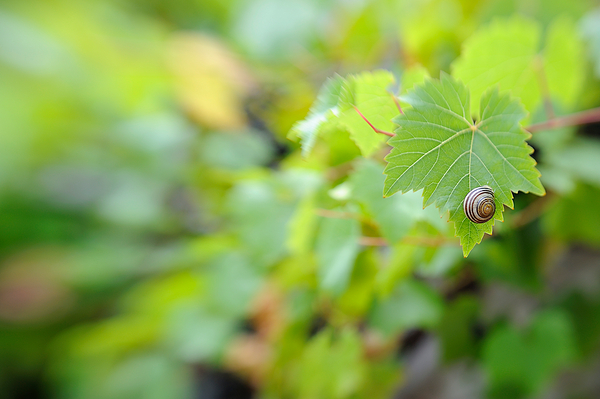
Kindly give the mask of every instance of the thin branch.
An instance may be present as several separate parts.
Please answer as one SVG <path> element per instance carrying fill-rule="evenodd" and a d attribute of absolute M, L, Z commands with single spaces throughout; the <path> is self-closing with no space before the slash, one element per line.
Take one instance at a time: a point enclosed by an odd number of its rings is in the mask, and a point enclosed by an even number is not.
<path fill-rule="evenodd" d="M 359 110 L 356 106 L 353 106 L 354 108 L 357 112 L 368 125 L 377 133 L 383 134 L 386 135 L 390 137 L 394 137 L 396 135 L 393 133 L 381 130 L 377 128 L 373 125 L 371 123 Z"/>
<path fill-rule="evenodd" d="M 336 211 L 325 209 L 319 208 L 315 210 L 317 215 L 323 217 L 327 218 L 342 219 L 354 219 L 359 221 L 363 223 L 377 228 L 378 227 L 372 220 L 361 215 L 356 213 L 348 212 Z"/>
<path fill-rule="evenodd" d="M 381 237 L 370 237 L 364 236 L 359 238 L 359 244 L 365 246 L 387 246 L 388 244 L 387 240 Z"/>
<path fill-rule="evenodd" d="M 409 236 L 402 239 L 402 242 L 406 244 L 418 246 L 422 246 L 437 247 L 445 245 L 459 246 L 458 242 L 455 238 L 441 237 L 419 237 Z"/>
<path fill-rule="evenodd" d="M 393 93 L 389 93 L 391 96 L 400 114 L 403 114 L 403 111 L 399 102 L 398 98 Z"/>
<path fill-rule="evenodd" d="M 454 245 L 458 245 L 456 241 L 452 239 L 444 237 L 423 237 L 407 236 L 400 241 L 405 244 L 418 246 L 437 247 L 450 244 Z M 385 238 L 379 237 L 368 237 L 364 236 L 359 238 L 359 244 L 366 246 L 388 246 L 389 244 Z"/>
<path fill-rule="evenodd" d="M 559 128 L 563 127 L 574 126 L 598 122 L 600 122 L 600 107 L 562 117 L 558 117 L 544 122 L 534 124 L 527 127 L 525 129 L 532 133 L 546 130 Z"/>
<path fill-rule="evenodd" d="M 319 216 L 327 218 L 348 219 L 360 219 L 361 217 L 360 215 L 353 213 L 347 212 L 335 211 L 324 209 L 316 209 L 316 214 Z"/>

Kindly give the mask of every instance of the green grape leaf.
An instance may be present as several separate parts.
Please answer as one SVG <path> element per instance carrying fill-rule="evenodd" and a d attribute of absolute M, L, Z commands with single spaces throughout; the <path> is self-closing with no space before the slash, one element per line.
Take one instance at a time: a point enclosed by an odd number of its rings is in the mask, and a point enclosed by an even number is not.
<path fill-rule="evenodd" d="M 341 91 L 345 81 L 341 76 L 337 75 L 332 78 L 329 78 L 320 89 L 317 99 L 311 108 L 307 117 L 303 120 L 296 123 L 292 128 L 290 132 L 290 136 L 296 135 L 300 138 L 303 156 L 307 156 L 313 148 L 319 134 L 331 125 L 332 121 L 335 120 L 338 113 L 338 105 L 340 98 Z"/>
<path fill-rule="evenodd" d="M 393 94 L 388 91 L 388 87 L 394 83 L 395 79 L 391 72 L 381 70 L 372 72 L 364 72 L 360 74 L 349 76 L 342 91 L 340 121 L 349 132 L 352 139 L 357 145 L 366 158 L 382 146 L 386 139 L 385 135 L 375 133 L 372 127 L 360 116 L 355 107 L 377 128 L 386 131 L 393 131 L 395 126 L 392 120 L 399 112 L 394 100 Z"/>
<path fill-rule="evenodd" d="M 503 90 L 510 90 L 513 96 L 520 98 L 526 109 L 532 112 L 540 105 L 544 94 L 557 98 L 569 106 L 573 104 L 582 86 L 585 66 L 581 61 L 583 48 L 574 24 L 569 19 L 557 19 L 550 27 L 544 50 L 540 52 L 541 34 L 541 26 L 536 22 L 520 17 L 514 17 L 510 19 L 499 19 L 477 32 L 465 42 L 461 55 L 452 65 L 452 75 L 461 80 L 469 87 L 472 99 L 471 110 L 474 115 L 479 112 L 479 98 L 489 87 L 497 85 Z"/>
<path fill-rule="evenodd" d="M 491 234 L 495 218 L 502 221 L 503 205 L 513 207 L 512 192 L 523 191 L 543 195 L 545 191 L 539 180 L 540 173 L 534 168 L 535 162 L 529 155 L 534 151 L 525 142 L 530 136 L 518 123 L 527 115 L 520 103 L 505 93 L 501 94 L 497 88 L 488 91 L 482 96 L 481 103 L 482 114 L 479 122 L 473 122 L 469 116 L 470 99 L 467 87 L 446 74 L 442 74 L 441 80 L 429 79 L 409 92 L 405 99 L 412 106 L 395 120 L 401 126 L 389 143 L 394 148 L 386 158 L 388 164 L 384 172 L 387 176 L 384 187 L 384 196 L 390 196 L 396 192 L 423 189 L 424 207 L 434 203 L 439 209 L 449 212 L 449 220 L 455 223 L 455 233 L 460 239 L 465 257 L 483 237 L 484 233 Z M 462 208 L 464 199 L 469 190 L 488 184 L 495 192 L 496 215 L 487 223 L 475 224 L 467 219 Z"/>
<path fill-rule="evenodd" d="M 346 80 L 338 75 L 328 80 L 323 86 L 306 119 L 295 124 L 290 131 L 290 138 L 296 136 L 300 137 L 303 156 L 307 156 L 314 146 L 318 136 L 324 136 L 328 133 L 338 134 L 342 131 L 347 131 L 353 141 L 366 158 L 383 146 L 386 136 L 375 132 L 371 126 L 362 118 L 357 109 L 377 128 L 386 131 L 392 131 L 395 127 L 392 119 L 400 113 L 395 102 L 395 95 L 387 89 L 395 83 L 393 73 L 382 70 L 372 72 L 365 72 L 355 75 L 350 75 Z M 413 78 L 418 79 L 424 72 L 419 70 L 412 73 L 418 75 Z"/>

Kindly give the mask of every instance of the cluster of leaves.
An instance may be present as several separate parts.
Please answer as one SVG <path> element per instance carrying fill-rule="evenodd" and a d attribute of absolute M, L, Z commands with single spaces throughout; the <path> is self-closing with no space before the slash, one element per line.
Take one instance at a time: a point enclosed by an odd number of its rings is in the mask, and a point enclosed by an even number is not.
<path fill-rule="evenodd" d="M 399 127 L 395 138 L 388 143 L 394 148 L 387 158 L 385 197 L 399 191 L 423 190 L 424 207 L 434 203 L 444 211 L 449 212 L 449 220 L 453 222 L 466 256 L 486 233 L 491 234 L 495 219 L 503 220 L 503 205 L 513 208 L 512 193 L 520 191 L 545 195 L 534 160 L 528 155 L 534 151 L 524 143 L 530 136 L 524 132 L 520 124 L 530 112 L 536 111 L 544 99 L 549 102 L 555 101 L 571 109 L 580 92 L 584 76 L 584 64 L 577 61 L 583 58 L 583 46 L 577 35 L 576 26 L 567 19 L 556 19 L 549 28 L 543 51 L 538 52 L 541 26 L 533 21 L 518 17 L 506 20 L 497 20 L 466 41 L 461 56 L 452 63 L 453 74 L 460 82 L 442 73 L 441 81 L 427 80 L 406 95 L 405 91 L 427 75 L 416 66 L 406 72 L 408 79 L 401 83 L 400 97 L 388 91 L 394 80 L 392 74 L 381 72 L 352 76 L 345 80 L 338 76 L 325 84 L 307 119 L 297 124 L 293 130 L 300 136 L 305 155 L 314 145 L 317 135 L 324 134 L 338 123 L 347 131 L 366 158 L 377 150 L 383 136 L 373 135 L 373 129 L 389 130 L 393 120 Z M 485 185 L 493 188 L 498 210 L 490 222 L 478 224 L 469 221 L 462 211 L 463 199 L 470 190 Z M 409 104 L 404 113 L 400 107 L 400 99 Z"/>
<path fill-rule="evenodd" d="M 352 399 L 391 397 L 395 390 L 440 387 L 439 397 L 449 396 L 462 376 L 467 390 L 461 397 L 526 398 L 554 389 L 572 395 L 596 397 L 585 384 L 557 384 L 554 377 L 567 368 L 585 380 L 599 356 L 600 304 L 597 270 L 600 214 L 600 146 L 594 130 L 576 132 L 573 127 L 535 131 L 528 147 L 526 128 L 552 118 L 600 105 L 598 14 L 583 0 L 569 2 L 488 0 L 378 1 L 360 2 L 296 0 L 170 1 L 59 0 L 30 7 L 26 2 L 6 1 L 0 15 L 0 66 L 0 113 L 4 122 L 0 150 L 0 397 L 122 398 L 216 398 L 231 397 Z M 497 207 L 494 235 L 476 246 L 495 221 L 476 226 L 465 219 L 460 203 L 472 187 L 485 184 L 495 188 Z M 414 378 L 414 365 L 429 361 L 427 344 L 439 343 L 431 374 Z M 393 139 L 375 132 L 363 117 L 379 130 L 396 133 Z"/>

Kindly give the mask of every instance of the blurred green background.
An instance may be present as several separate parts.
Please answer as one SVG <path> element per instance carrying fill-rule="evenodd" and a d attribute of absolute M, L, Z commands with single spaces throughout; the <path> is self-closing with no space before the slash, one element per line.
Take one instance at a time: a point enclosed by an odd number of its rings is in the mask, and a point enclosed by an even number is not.
<path fill-rule="evenodd" d="M 559 17 L 575 25 L 584 50 L 575 63 L 580 68 L 584 90 L 561 114 L 600 106 L 600 13 L 592 0 L 284 0 L 2 0 L 0 8 L 0 398 L 126 399 L 348 398 L 451 399 L 492 398 L 595 399 L 600 397 L 600 136 L 599 125 L 536 134 L 533 143 L 549 194 L 540 207 L 528 208 L 536 198 L 519 193 L 515 210 L 534 209 L 516 221 L 498 224 L 495 233 L 466 259 L 434 207 L 422 210 L 420 195 L 408 193 L 383 200 L 383 152 L 365 160 L 345 132 L 335 131 L 319 140 L 311 156 L 303 159 L 295 137 L 287 135 L 294 123 L 306 116 L 321 84 L 330 76 L 382 68 L 409 80 L 403 71 L 420 67 L 437 78 L 461 52 L 463 42 L 489 22 L 518 15 L 535 20 L 544 31 Z M 405 237 L 420 236 L 443 237 L 451 245 L 415 243 Z"/>

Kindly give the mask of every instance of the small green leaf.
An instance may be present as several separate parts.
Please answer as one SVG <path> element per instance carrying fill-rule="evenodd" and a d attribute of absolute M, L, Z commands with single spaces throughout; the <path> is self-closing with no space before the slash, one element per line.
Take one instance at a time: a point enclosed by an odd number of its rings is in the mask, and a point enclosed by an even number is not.
<path fill-rule="evenodd" d="M 388 90 L 395 81 L 393 74 L 387 71 L 380 70 L 372 72 L 365 72 L 355 75 L 350 75 L 345 81 L 339 74 L 326 82 L 320 91 L 317 99 L 306 119 L 295 124 L 291 130 L 291 136 L 296 135 L 301 139 L 303 156 L 307 156 L 313 147 L 318 136 L 322 136 L 326 133 L 340 134 L 343 130 L 347 131 L 364 156 L 369 156 L 382 146 L 385 141 L 385 135 L 376 133 L 373 129 L 358 113 L 357 109 L 378 129 L 391 132 L 395 127 L 392 120 L 399 112 L 392 93 Z"/>
<path fill-rule="evenodd" d="M 518 125 L 526 114 L 519 102 L 494 89 L 484 93 L 481 102 L 482 116 L 477 124 L 469 118 L 470 101 L 467 87 L 443 73 L 441 81 L 430 79 L 410 92 L 405 98 L 412 106 L 395 120 L 401 126 L 389 143 L 394 148 L 386 158 L 387 162 L 384 195 L 389 196 L 396 192 L 423 189 L 424 205 L 436 204 L 440 209 L 449 211 L 450 219 L 455 225 L 455 234 L 460 237 L 464 256 L 480 241 L 485 233 L 491 234 L 494 219 L 502 220 L 503 204 L 513 208 L 512 192 L 523 191 L 543 195 L 545 191 L 539 180 L 539 172 L 534 168 L 535 162 L 529 155 L 533 151 L 524 141 L 531 136 Z M 495 191 L 496 213 L 494 218 L 486 223 L 476 224 L 467 219 L 462 208 L 463 201 L 468 191 L 487 184 Z"/>
<path fill-rule="evenodd" d="M 344 81 L 341 76 L 337 75 L 326 81 L 320 90 L 317 99 L 311 108 L 306 119 L 296 123 L 290 131 L 300 137 L 303 155 L 307 156 L 313 148 L 319 134 L 328 127 L 329 122 L 338 114 L 338 105 Z"/>
<path fill-rule="evenodd" d="M 358 109 L 377 129 L 393 132 L 395 126 L 392 120 L 399 112 L 395 104 L 393 94 L 387 90 L 395 81 L 394 76 L 388 71 L 379 70 L 372 72 L 366 72 L 348 77 L 342 92 L 342 98 L 341 113 L 339 119 L 349 132 L 351 137 L 356 143 L 365 157 L 369 156 L 383 145 L 387 136 L 375 132 L 369 124 L 363 120 L 354 107 Z"/>

